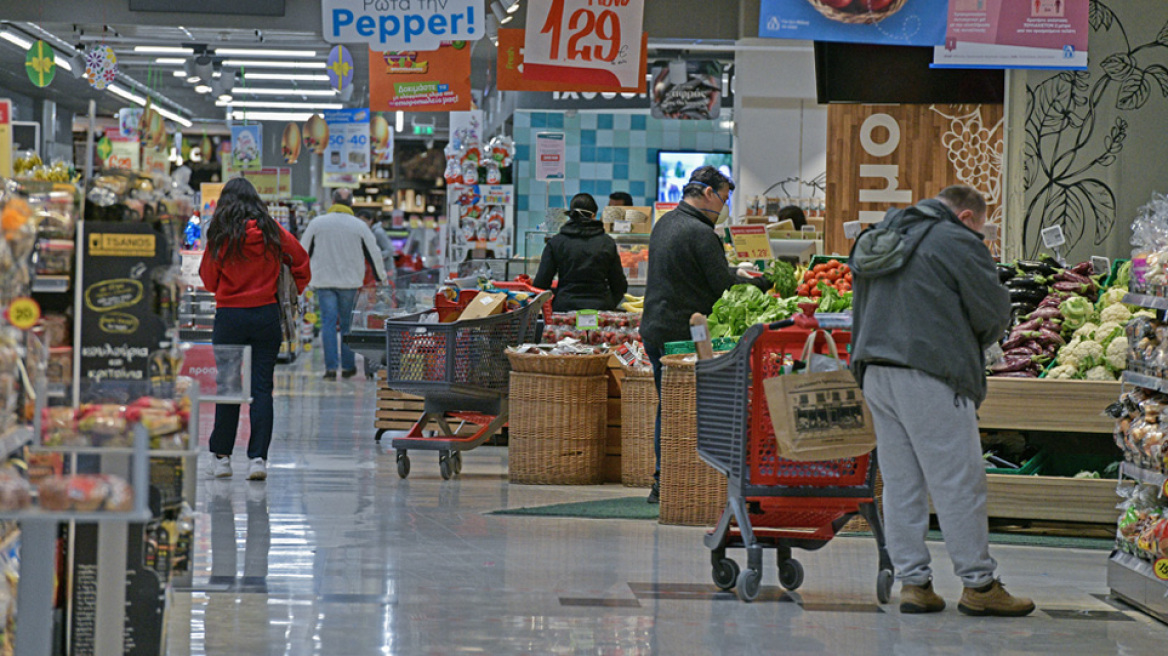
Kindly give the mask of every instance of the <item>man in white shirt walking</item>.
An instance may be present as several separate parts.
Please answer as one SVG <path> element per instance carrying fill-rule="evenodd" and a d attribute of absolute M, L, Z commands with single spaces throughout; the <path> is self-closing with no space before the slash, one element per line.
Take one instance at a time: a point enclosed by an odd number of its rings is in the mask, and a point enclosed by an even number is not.
<path fill-rule="evenodd" d="M 350 332 L 353 312 L 357 294 L 364 282 L 367 262 L 372 266 L 379 281 L 386 280 L 386 273 L 375 236 L 366 223 L 355 216 L 352 209 L 352 191 L 338 188 L 333 194 L 333 204 L 326 213 L 312 220 L 302 236 L 302 244 L 310 255 L 313 276 L 312 287 L 315 291 L 320 304 L 323 347 L 325 351 L 326 380 L 336 380 L 339 366 L 342 377 L 349 378 L 356 374 L 355 354 L 342 340 Z M 341 338 L 338 340 L 338 321 Z"/>

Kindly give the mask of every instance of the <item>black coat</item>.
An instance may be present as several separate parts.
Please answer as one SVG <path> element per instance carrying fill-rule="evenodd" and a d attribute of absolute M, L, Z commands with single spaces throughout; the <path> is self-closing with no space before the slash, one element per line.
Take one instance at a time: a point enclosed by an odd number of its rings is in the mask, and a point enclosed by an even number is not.
<path fill-rule="evenodd" d="M 544 249 L 539 270 L 533 285 L 541 289 L 550 289 L 554 278 L 559 278 L 553 303 L 555 312 L 569 312 L 577 310 L 614 310 L 622 300 L 628 286 L 615 241 L 605 233 L 602 222 L 594 220 L 572 220 L 563 226 L 558 234 L 550 239 Z"/>

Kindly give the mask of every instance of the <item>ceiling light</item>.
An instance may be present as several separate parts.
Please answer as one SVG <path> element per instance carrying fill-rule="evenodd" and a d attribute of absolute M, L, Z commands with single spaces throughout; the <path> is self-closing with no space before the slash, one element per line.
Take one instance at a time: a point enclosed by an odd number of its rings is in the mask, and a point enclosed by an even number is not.
<path fill-rule="evenodd" d="M 503 6 L 499 0 L 495 0 L 490 3 L 489 9 L 498 22 L 502 23 L 507 15 Z"/>
<path fill-rule="evenodd" d="M 308 74 L 286 73 L 264 73 L 248 72 L 244 77 L 249 80 L 269 80 L 292 81 L 316 81 L 327 82 L 329 79 L 327 74 Z"/>
<path fill-rule="evenodd" d="M 266 88 L 244 87 L 236 87 L 232 89 L 230 93 L 244 95 L 298 95 L 318 97 L 329 97 L 334 96 L 338 93 L 332 89 L 309 89 L 287 88 Z"/>
<path fill-rule="evenodd" d="M 397 133 L 403 132 L 404 128 L 404 112 L 400 110 L 396 112 L 395 123 L 395 128 Z"/>
<path fill-rule="evenodd" d="M 520 0 L 512 0 L 511 5 L 506 9 L 507 13 L 513 14 L 519 11 L 520 7 Z"/>
<path fill-rule="evenodd" d="M 316 109 L 323 110 L 338 110 L 344 107 L 342 103 L 287 102 L 259 100 L 242 100 L 232 103 L 236 107 L 272 109 L 312 110 Z"/>
<path fill-rule="evenodd" d="M 195 92 L 201 94 L 207 94 L 212 91 L 212 87 L 204 84 L 200 84 L 194 87 Z"/>
<path fill-rule="evenodd" d="M 234 120 L 275 121 L 287 121 L 300 122 L 307 121 L 313 114 L 310 112 L 254 112 L 234 111 L 232 114 Z"/>
<path fill-rule="evenodd" d="M 210 80 L 214 71 L 213 61 L 210 56 L 204 53 L 199 55 L 192 60 L 195 74 L 204 80 Z"/>
<path fill-rule="evenodd" d="M 175 77 L 177 77 L 181 78 L 186 77 L 186 73 L 184 71 L 180 70 L 179 71 L 175 71 L 171 74 Z"/>
<path fill-rule="evenodd" d="M 54 60 L 57 66 L 67 71 L 71 72 L 73 69 L 71 62 L 67 59 L 63 58 L 59 55 L 55 55 Z"/>
<path fill-rule="evenodd" d="M 184 70 L 183 70 L 185 78 L 188 83 L 194 83 L 200 81 L 200 77 L 195 67 L 195 63 L 193 58 L 184 61 Z"/>
<path fill-rule="evenodd" d="M 21 48 L 26 50 L 31 47 L 33 43 L 27 39 L 13 32 L 6 30 L 0 31 L 0 38 L 1 38 Z"/>
<path fill-rule="evenodd" d="M 215 55 L 226 57 L 230 56 L 247 57 L 296 57 L 309 58 L 314 57 L 318 54 L 313 50 L 278 50 L 256 49 L 216 48 Z"/>
<path fill-rule="evenodd" d="M 155 58 L 155 64 L 164 65 L 183 65 L 187 61 L 185 58 L 177 57 L 172 58 Z"/>
<path fill-rule="evenodd" d="M 218 96 L 217 102 L 229 104 L 232 102 L 233 98 L 230 94 L 222 94 Z"/>
<path fill-rule="evenodd" d="M 195 54 L 192 48 L 183 47 L 161 46 L 135 46 L 133 51 L 138 53 L 161 54 L 179 54 L 186 55 Z"/>
<path fill-rule="evenodd" d="M 226 66 L 244 67 L 277 68 L 325 69 L 328 65 L 324 62 L 298 61 L 259 61 L 232 59 L 228 59 L 223 62 Z"/>
<path fill-rule="evenodd" d="M 107 84 L 107 90 L 125 99 L 142 106 L 146 105 L 146 99 L 123 88 L 115 84 Z"/>
<path fill-rule="evenodd" d="M 497 20 L 494 15 L 487 15 L 485 25 L 486 36 L 490 39 L 494 40 L 497 39 L 499 26 L 498 18 Z"/>
<path fill-rule="evenodd" d="M 154 108 L 158 113 L 164 117 L 176 122 L 186 127 L 191 127 L 192 123 L 191 121 L 171 111 L 156 104 Z"/>

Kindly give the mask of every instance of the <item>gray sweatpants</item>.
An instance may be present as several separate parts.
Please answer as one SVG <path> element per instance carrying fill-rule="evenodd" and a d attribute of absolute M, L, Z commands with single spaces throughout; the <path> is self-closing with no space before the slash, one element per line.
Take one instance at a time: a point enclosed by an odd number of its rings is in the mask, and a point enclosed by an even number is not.
<path fill-rule="evenodd" d="M 925 542 L 929 521 L 928 499 L 931 494 L 954 570 L 967 587 L 981 587 L 991 582 L 997 565 L 988 552 L 987 486 L 974 404 L 939 379 L 914 369 L 871 366 L 865 371 L 864 392 L 876 428 L 879 465 L 883 476 L 883 511 L 888 547 L 899 581 L 912 585 L 923 585 L 931 579 L 930 555 Z"/>

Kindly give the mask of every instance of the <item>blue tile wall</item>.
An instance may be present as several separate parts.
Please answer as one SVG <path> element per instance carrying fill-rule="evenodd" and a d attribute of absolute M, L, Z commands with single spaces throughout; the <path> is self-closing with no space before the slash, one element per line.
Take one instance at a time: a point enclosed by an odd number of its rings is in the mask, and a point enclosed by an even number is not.
<path fill-rule="evenodd" d="M 580 112 L 572 117 L 560 112 L 517 111 L 514 120 L 516 151 L 517 224 L 520 232 L 518 243 L 524 243 L 523 233 L 533 229 L 544 220 L 547 207 L 564 207 L 564 198 L 581 192 L 593 194 L 602 207 L 612 191 L 629 191 L 637 205 L 651 205 L 655 198 L 657 150 L 732 150 L 732 134 L 721 126 L 723 122 L 671 121 L 654 119 L 646 114 Z M 563 130 L 567 136 L 567 184 L 538 182 L 532 179 L 535 134 L 544 129 Z"/>

